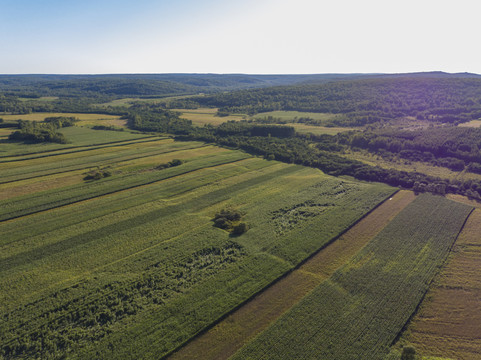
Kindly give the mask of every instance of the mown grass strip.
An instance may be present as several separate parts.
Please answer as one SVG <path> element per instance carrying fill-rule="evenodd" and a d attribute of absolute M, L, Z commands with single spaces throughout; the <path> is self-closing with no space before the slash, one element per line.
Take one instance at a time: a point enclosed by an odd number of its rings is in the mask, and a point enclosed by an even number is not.
<path fill-rule="evenodd" d="M 473 208 L 431 195 L 421 195 L 406 208 L 353 259 L 310 293 L 301 301 L 265 331 L 234 355 L 232 359 L 280 359 L 291 358 L 314 359 L 383 359 L 392 343 L 422 299 L 438 269 L 445 259 L 452 245 Z"/>

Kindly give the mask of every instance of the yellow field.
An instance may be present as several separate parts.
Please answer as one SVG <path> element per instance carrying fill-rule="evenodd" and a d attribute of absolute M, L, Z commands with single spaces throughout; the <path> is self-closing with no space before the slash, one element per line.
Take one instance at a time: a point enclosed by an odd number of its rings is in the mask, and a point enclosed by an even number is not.
<path fill-rule="evenodd" d="M 457 126 L 462 127 L 474 127 L 476 128 L 481 126 L 481 120 L 472 120 L 472 121 L 465 123 L 460 124 Z"/>
<path fill-rule="evenodd" d="M 353 128 L 337 127 L 331 127 L 319 126 L 309 125 L 298 123 L 291 123 L 293 124 L 286 124 L 295 128 L 296 132 L 303 134 L 307 133 L 311 133 L 315 135 L 327 134 L 330 135 L 335 135 L 340 132 L 351 131 L 349 130 L 354 130 Z"/>
<path fill-rule="evenodd" d="M 31 99 L 33 98 L 19 98 L 20 101 L 45 101 L 45 102 L 57 100 L 59 98 L 55 96 L 45 96 L 43 97 L 37 98 Z"/>
<path fill-rule="evenodd" d="M 218 109 L 206 108 L 201 108 L 197 109 L 171 109 L 181 113 L 180 117 L 189 120 L 191 120 L 194 125 L 201 126 L 208 124 L 216 126 L 228 121 L 232 120 L 237 121 L 246 118 L 246 116 L 241 114 L 235 114 L 223 117 L 215 116 Z"/>
<path fill-rule="evenodd" d="M 303 117 L 306 118 L 310 118 L 314 120 L 329 120 L 334 119 L 335 115 L 327 113 L 314 113 L 310 112 L 288 111 L 273 111 L 267 112 L 260 113 L 254 116 L 254 118 L 262 118 L 270 116 L 277 118 L 281 118 L 283 120 L 291 120 L 295 118 L 299 118 Z"/>
<path fill-rule="evenodd" d="M 14 130 L 10 129 L 4 128 L 0 128 L 0 138 L 2 137 L 6 137 Z"/>
<path fill-rule="evenodd" d="M 85 125 L 88 126 L 100 125 L 109 126 L 126 127 L 127 121 L 116 115 L 97 114 L 85 113 L 30 113 L 32 114 L 12 115 L 3 115 L 2 118 L 6 121 L 24 120 L 35 121 L 42 121 L 48 117 L 73 117 L 81 121 L 77 124 L 81 126 Z M 9 134 L 12 130 L 7 129 Z M 0 137 L 2 134 L 0 132 Z"/>

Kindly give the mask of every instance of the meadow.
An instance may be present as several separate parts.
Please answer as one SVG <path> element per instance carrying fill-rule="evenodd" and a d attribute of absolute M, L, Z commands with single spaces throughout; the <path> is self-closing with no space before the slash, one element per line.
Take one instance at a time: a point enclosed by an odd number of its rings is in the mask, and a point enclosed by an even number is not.
<path fill-rule="evenodd" d="M 0 201 L 1 216 L 0 229 L 0 355 L 7 359 L 39 357 L 45 359 L 62 358 L 158 358 L 171 352 L 227 314 L 328 243 L 396 190 L 385 185 L 364 183 L 330 177 L 315 169 L 256 158 L 242 152 L 224 149 L 196 142 L 175 142 L 170 139 L 125 133 L 133 139 L 118 139 L 119 132 L 101 131 L 79 128 L 79 138 L 72 137 L 70 148 L 51 149 L 42 153 L 32 154 L 26 148 L 16 156 L 13 150 L 4 157 L 0 193 L 15 189 L 19 191 Z M 214 215 L 225 207 L 233 207 L 242 213 L 250 229 L 239 237 L 213 226 Z M 112 134 L 110 143 L 91 138 L 89 145 L 81 139 L 87 131 Z M 110 176 L 95 180 L 83 180 L 82 176 L 92 170 L 102 171 L 109 168 Z M 175 159 L 183 159 L 183 164 L 165 169 L 163 165 Z"/>
<path fill-rule="evenodd" d="M 218 109 L 216 108 L 200 108 L 198 109 L 173 109 L 173 111 L 177 111 L 181 113 L 180 117 L 192 121 L 193 125 L 199 126 L 208 125 L 206 124 L 217 126 L 225 122 L 230 121 L 237 121 L 242 120 L 247 118 L 247 116 L 242 114 L 234 114 L 226 116 L 216 116 Z"/>
<path fill-rule="evenodd" d="M 389 352 L 390 347 L 423 298 L 433 278 L 444 261 L 473 207 L 427 194 L 420 196 L 399 214 L 352 259 L 306 296 L 266 330 L 234 355 L 232 359 L 279 359 L 292 358 L 315 359 L 383 359 Z"/>

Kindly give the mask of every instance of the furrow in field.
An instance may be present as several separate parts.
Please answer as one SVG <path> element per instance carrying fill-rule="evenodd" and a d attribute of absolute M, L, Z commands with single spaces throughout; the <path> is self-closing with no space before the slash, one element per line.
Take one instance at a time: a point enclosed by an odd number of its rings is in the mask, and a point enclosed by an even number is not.
<path fill-rule="evenodd" d="M 407 191 L 400 191 L 391 198 L 383 203 L 336 240 L 313 256 L 297 269 L 265 290 L 206 332 L 202 334 L 170 356 L 169 359 L 227 359 L 252 338 L 264 330 L 271 323 L 332 274 L 352 257 L 392 220 L 398 213 L 414 200 L 414 193 Z"/>

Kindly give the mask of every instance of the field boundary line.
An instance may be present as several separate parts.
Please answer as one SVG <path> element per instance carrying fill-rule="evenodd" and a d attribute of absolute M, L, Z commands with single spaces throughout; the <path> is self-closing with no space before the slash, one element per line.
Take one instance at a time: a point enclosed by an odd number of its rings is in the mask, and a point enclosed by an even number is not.
<path fill-rule="evenodd" d="M 268 284 L 228 311 L 221 316 L 175 348 L 160 358 L 160 360 L 164 360 L 167 359 L 182 348 L 209 331 L 222 321 L 248 303 L 263 292 L 278 283 L 292 273 L 297 270 L 307 262 L 328 246 L 337 240 L 343 235 L 373 212 L 384 203 L 400 191 L 399 187 L 387 196 L 375 206 L 334 237 L 320 247 L 299 263 Z"/>

